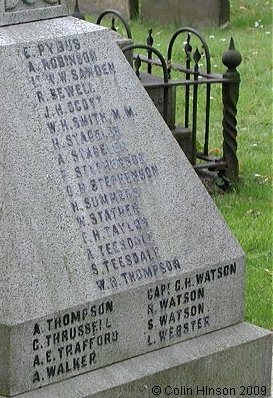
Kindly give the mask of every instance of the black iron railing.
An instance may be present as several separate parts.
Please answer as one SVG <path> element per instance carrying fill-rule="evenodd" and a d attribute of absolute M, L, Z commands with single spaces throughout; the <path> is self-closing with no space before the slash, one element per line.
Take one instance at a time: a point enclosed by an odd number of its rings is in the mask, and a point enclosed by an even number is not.
<path fill-rule="evenodd" d="M 241 55 L 235 48 L 233 39 L 231 38 L 229 48 L 223 55 L 222 60 L 227 69 L 224 74 L 211 73 L 211 59 L 208 45 L 204 37 L 196 30 L 190 27 L 182 27 L 174 32 L 168 45 L 166 59 L 154 46 L 154 40 L 152 36 L 152 29 L 149 30 L 146 44 L 133 44 L 123 47 L 122 52 L 133 51 L 134 65 L 136 74 L 152 98 L 151 90 L 162 90 L 163 100 L 163 107 L 155 103 L 169 127 L 196 170 L 205 169 L 212 171 L 217 171 L 219 175 L 235 181 L 239 175 L 237 153 L 237 121 L 236 117 L 239 94 L 240 76 L 236 68 L 241 64 Z M 211 87 L 215 84 L 222 85 L 223 116 L 222 120 L 223 130 L 223 155 L 221 158 L 209 155 L 210 118 L 211 108 Z M 176 115 L 170 116 L 172 112 L 181 112 L 172 102 L 175 89 L 181 85 L 185 90 L 183 105 L 184 125 L 179 127 L 175 125 Z M 182 34 L 186 35 L 184 50 L 185 64 L 172 62 L 174 44 L 178 37 Z M 105 15 L 113 14 L 111 29 L 115 30 L 115 17 L 120 19 L 125 28 L 128 39 L 133 37 L 128 23 L 116 10 L 106 10 L 99 17 L 96 23 L 100 24 Z M 204 128 L 198 128 L 197 124 L 199 109 L 199 88 L 205 84 L 205 105 Z M 193 37 L 199 40 L 206 64 L 204 69 L 200 70 L 201 53 L 197 47 L 194 52 L 191 42 Z M 201 150 L 197 148 L 197 130 L 204 130 L 204 141 Z M 161 67 L 163 75 L 161 79 L 153 74 L 153 67 Z M 142 64 L 147 64 L 146 72 L 141 72 Z M 141 55 L 137 53 L 144 50 L 147 55 Z M 175 71 L 175 79 L 173 76 Z"/>

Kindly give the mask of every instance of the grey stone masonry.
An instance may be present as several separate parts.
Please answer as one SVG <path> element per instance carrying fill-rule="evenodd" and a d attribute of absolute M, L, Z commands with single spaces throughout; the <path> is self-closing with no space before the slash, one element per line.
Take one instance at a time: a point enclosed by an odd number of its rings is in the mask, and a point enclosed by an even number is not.
<path fill-rule="evenodd" d="M 249 397 L 268 398 L 272 397 L 270 390 L 271 356 L 272 336 L 269 332 L 249 324 L 242 323 L 189 340 L 99 369 L 62 382 L 53 384 L 38 390 L 22 394 L 19 398 L 135 398 L 174 397 L 178 396 L 195 398 L 206 397 L 236 398 Z"/>
<path fill-rule="evenodd" d="M 200 29 L 204 27 L 217 27 L 227 23 L 230 18 L 230 0 L 196 0 L 192 1 L 186 0 L 142 0 L 141 15 L 142 20 L 161 24 L 165 26 L 167 24 L 175 24 L 178 26 L 191 26 Z"/>
<path fill-rule="evenodd" d="M 99 15 L 103 11 L 107 9 L 113 9 L 117 11 L 122 14 L 122 16 L 128 19 L 135 17 L 138 13 L 138 0 L 91 0 L 93 1 L 87 0 L 79 0 L 79 5 L 81 13 L 86 14 L 90 14 Z M 73 8 L 75 4 L 75 0 L 69 0 L 72 8 Z"/>
<path fill-rule="evenodd" d="M 112 31 L 71 17 L 2 27 L 0 32 L 1 86 L 0 107 L 0 326 L 0 394 L 10 396 L 37 389 L 123 360 L 215 331 L 242 322 L 243 316 L 244 253 L 226 225 L 222 217 L 116 43 Z"/>
<path fill-rule="evenodd" d="M 9 25 L 44 19 L 55 18 L 57 17 L 69 15 L 68 0 L 4 0 L 0 0 L 0 26 Z"/>

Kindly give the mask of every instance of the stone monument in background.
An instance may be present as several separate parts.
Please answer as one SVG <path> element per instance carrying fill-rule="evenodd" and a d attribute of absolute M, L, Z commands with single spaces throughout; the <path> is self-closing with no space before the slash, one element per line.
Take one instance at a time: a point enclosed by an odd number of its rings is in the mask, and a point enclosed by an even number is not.
<path fill-rule="evenodd" d="M 123 15 L 126 19 L 131 19 L 138 16 L 139 10 L 139 0 L 79 0 L 79 5 L 80 9 L 83 14 L 90 14 L 99 15 L 103 11 L 107 9 L 112 9 L 116 10 Z M 71 9 L 73 10 L 75 5 L 75 0 L 69 0 Z"/>
<path fill-rule="evenodd" d="M 76 397 L 94 398 L 147 397 L 185 389 L 194 397 L 217 391 L 225 397 L 228 390 L 239 397 L 245 387 L 253 388 L 253 397 L 270 395 L 271 337 L 269 332 L 243 322 L 244 254 L 221 216 L 117 45 L 112 32 L 104 28 L 64 15 L 68 12 L 65 0 L 26 2 L 1 0 L 0 39 L 1 85 L 0 188 L 0 397 L 19 395 L 23 398 Z"/>
<path fill-rule="evenodd" d="M 190 26 L 199 29 L 205 27 L 218 27 L 227 23 L 230 19 L 230 0 L 196 0 L 192 1 L 186 0 L 142 0 L 141 15 L 142 20 L 161 24 L 164 26 L 167 24 L 175 24 L 179 26 Z"/>

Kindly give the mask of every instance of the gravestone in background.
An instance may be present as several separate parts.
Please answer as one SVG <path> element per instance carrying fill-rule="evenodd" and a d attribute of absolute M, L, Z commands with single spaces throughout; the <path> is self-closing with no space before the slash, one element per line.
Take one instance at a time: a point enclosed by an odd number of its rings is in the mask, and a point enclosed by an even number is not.
<path fill-rule="evenodd" d="M 230 18 L 230 4 L 229 0 L 196 0 L 192 1 L 186 0 L 142 0 L 141 15 L 142 20 L 161 24 L 164 26 L 167 24 L 175 24 L 179 26 L 188 26 L 200 29 L 204 27 L 220 26 L 228 22 Z"/>
<path fill-rule="evenodd" d="M 63 17 L 14 25 L 9 23 L 23 22 L 16 9 L 10 11 L 1 1 L 3 10 L 0 34 L 1 85 L 0 180 L 0 397 L 21 394 L 22 398 L 72 397 L 115 398 L 121 396 L 133 398 L 152 396 L 152 385 L 176 387 L 181 381 L 195 392 L 204 385 L 213 388 L 235 387 L 239 397 L 240 386 L 252 384 L 269 392 L 271 357 L 271 335 L 266 331 L 243 323 L 244 254 L 206 191 L 118 47 L 111 31 L 71 17 Z M 21 2 L 17 4 L 24 9 L 24 21 L 32 19 L 37 5 L 38 18 L 43 18 L 40 3 L 29 5 Z M 59 3 L 53 5 L 49 15 L 59 16 Z"/>
<path fill-rule="evenodd" d="M 99 15 L 103 11 L 107 9 L 113 9 L 117 11 L 122 14 L 125 18 L 130 19 L 136 17 L 138 14 L 139 0 L 79 0 L 79 4 L 80 10 L 82 14 L 88 14 Z M 75 0 L 69 0 L 71 9 L 73 9 L 75 4 Z"/>

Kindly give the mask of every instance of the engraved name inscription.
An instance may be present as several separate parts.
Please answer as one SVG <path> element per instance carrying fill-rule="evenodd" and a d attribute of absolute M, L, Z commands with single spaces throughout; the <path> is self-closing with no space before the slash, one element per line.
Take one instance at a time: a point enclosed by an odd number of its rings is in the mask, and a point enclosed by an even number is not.
<path fill-rule="evenodd" d="M 41 320 L 35 320 L 30 327 L 32 336 L 30 366 L 31 384 L 35 387 L 64 379 L 103 366 L 109 362 L 109 354 L 114 362 L 121 359 L 123 353 L 121 348 L 128 337 L 128 325 L 124 320 L 129 316 L 127 310 L 121 315 L 119 311 L 124 304 L 117 296 L 110 299 L 98 301 L 55 314 Z M 237 278 L 237 263 L 228 264 L 186 276 L 173 277 L 166 281 L 159 283 L 154 283 L 140 287 L 138 298 L 138 306 L 128 295 L 129 307 L 133 309 L 130 319 L 143 320 L 134 324 L 137 338 L 137 353 L 142 353 L 214 330 L 218 321 L 214 306 L 211 301 L 212 291 Z"/>
<path fill-rule="evenodd" d="M 149 162 L 144 152 L 133 152 L 127 146 L 125 123 L 134 120 L 137 116 L 134 105 L 125 103 L 123 99 L 112 98 L 107 95 L 109 88 L 115 86 L 115 77 L 118 67 L 114 61 L 101 59 L 93 48 L 86 49 L 78 38 L 52 42 L 45 42 L 23 47 L 22 53 L 36 101 L 43 110 L 44 120 L 55 154 L 55 159 L 62 177 L 64 188 L 71 204 L 71 210 L 78 225 L 79 232 L 86 249 L 86 257 L 90 265 L 90 271 L 96 280 L 97 287 L 101 291 L 118 288 L 172 272 L 181 268 L 178 258 L 167 260 L 161 258 L 159 248 L 154 238 L 150 222 L 141 205 L 141 198 L 145 190 L 152 188 L 155 181 L 159 178 L 160 172 L 157 164 Z"/>
<path fill-rule="evenodd" d="M 81 372 L 90 370 L 97 366 L 97 362 L 100 355 L 98 352 L 107 348 L 113 345 L 118 341 L 119 335 L 118 330 L 112 327 L 112 319 L 114 311 L 114 304 L 112 300 L 111 300 L 87 306 L 49 318 L 40 322 L 36 321 L 33 327 L 32 356 L 33 369 L 32 376 L 32 382 L 35 386 L 44 383 L 54 382 L 65 376 L 72 376 Z"/>
<path fill-rule="evenodd" d="M 147 294 L 148 303 L 147 308 L 147 313 L 148 317 L 147 324 L 147 345 L 149 346 L 160 343 L 164 344 L 187 337 L 202 333 L 212 325 L 214 324 L 214 319 L 215 313 L 211 311 L 210 306 L 209 294 L 206 293 L 209 286 L 211 295 L 211 285 L 228 278 L 236 276 L 237 267 L 236 262 L 225 266 L 222 266 L 198 273 L 191 277 L 186 277 L 177 279 L 171 282 L 160 284 L 148 289 Z"/>

